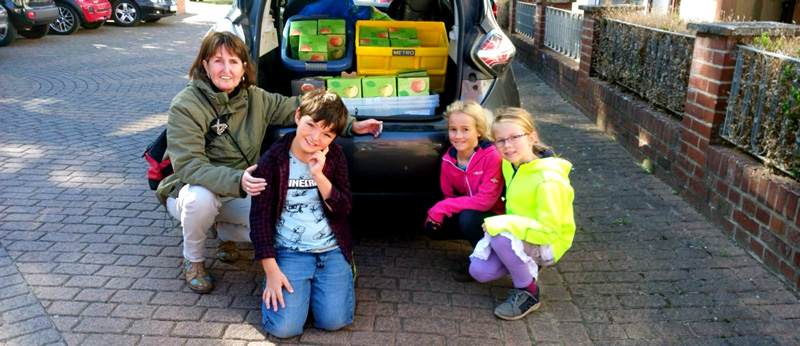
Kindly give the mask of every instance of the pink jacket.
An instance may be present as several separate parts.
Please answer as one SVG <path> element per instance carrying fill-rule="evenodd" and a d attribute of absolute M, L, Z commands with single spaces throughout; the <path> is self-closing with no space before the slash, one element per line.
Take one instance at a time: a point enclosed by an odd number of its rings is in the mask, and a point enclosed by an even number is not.
<path fill-rule="evenodd" d="M 441 188 L 445 199 L 435 204 L 428 212 L 428 217 L 437 222 L 442 222 L 444 218 L 466 210 L 491 211 L 501 215 L 505 213 L 504 202 L 500 199 L 504 186 L 504 180 L 501 167 L 502 158 L 493 145 L 488 140 L 484 140 L 479 143 L 475 153 L 467 164 L 466 172 L 458 168 L 455 148 L 451 147 L 443 157 L 440 179 Z"/>

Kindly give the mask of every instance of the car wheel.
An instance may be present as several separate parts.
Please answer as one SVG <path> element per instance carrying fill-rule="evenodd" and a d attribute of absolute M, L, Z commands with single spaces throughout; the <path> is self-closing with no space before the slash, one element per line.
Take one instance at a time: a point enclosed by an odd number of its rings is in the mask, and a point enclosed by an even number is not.
<path fill-rule="evenodd" d="M 126 27 L 130 27 L 135 26 L 139 24 L 141 20 L 141 14 L 138 5 L 134 4 L 134 0 L 122 0 L 114 3 L 114 8 L 113 19 L 118 25 Z"/>
<path fill-rule="evenodd" d="M 50 24 L 49 23 L 52 33 L 59 35 L 68 35 L 73 33 L 79 29 L 80 19 L 76 11 L 71 8 L 70 6 L 62 4 L 58 4 L 59 15 L 57 21 Z"/>
<path fill-rule="evenodd" d="M 104 23 L 107 21 L 103 20 L 99 20 L 101 21 L 82 23 L 81 26 L 82 28 L 92 30 L 97 29 L 104 25 Z"/>
<path fill-rule="evenodd" d="M 148 23 L 152 23 L 157 22 L 162 18 L 160 17 L 155 17 L 157 18 L 147 19 L 149 20 L 144 20 L 144 22 Z"/>
<path fill-rule="evenodd" d="M 9 23 L 7 27 L 7 29 L 5 35 L 0 36 L 0 47 L 5 46 L 6 46 L 12 42 L 15 38 L 16 34 L 16 30 L 15 29 L 11 23 Z"/>
<path fill-rule="evenodd" d="M 49 24 L 40 25 L 31 27 L 30 29 L 18 31 L 19 35 L 29 39 L 38 39 L 44 36 L 48 33 L 49 29 Z"/>

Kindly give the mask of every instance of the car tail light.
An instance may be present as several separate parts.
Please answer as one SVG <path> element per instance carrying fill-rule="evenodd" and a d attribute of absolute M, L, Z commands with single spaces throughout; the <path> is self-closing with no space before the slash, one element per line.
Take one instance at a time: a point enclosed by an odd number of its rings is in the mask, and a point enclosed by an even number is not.
<path fill-rule="evenodd" d="M 497 15 L 497 6 L 494 2 L 492 5 L 492 11 L 494 16 L 496 17 Z"/>
<path fill-rule="evenodd" d="M 34 19 L 35 17 L 35 13 L 33 12 L 28 12 L 27 15 L 30 19 Z"/>
<path fill-rule="evenodd" d="M 486 34 L 482 39 L 477 41 L 472 53 L 473 59 L 477 65 L 481 67 L 487 72 L 495 76 L 501 75 L 510 64 L 515 54 L 516 50 L 513 44 L 507 36 L 500 29 L 493 29 Z"/>

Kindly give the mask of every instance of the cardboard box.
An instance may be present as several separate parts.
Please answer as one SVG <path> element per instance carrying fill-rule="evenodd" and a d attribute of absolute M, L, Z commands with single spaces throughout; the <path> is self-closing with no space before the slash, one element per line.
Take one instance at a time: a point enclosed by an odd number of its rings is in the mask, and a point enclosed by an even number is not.
<path fill-rule="evenodd" d="M 388 27 L 389 39 L 417 39 L 417 29 L 413 27 Z"/>
<path fill-rule="evenodd" d="M 418 39 L 407 39 L 400 38 L 396 39 L 390 39 L 390 43 L 392 47 L 420 47 L 420 43 Z"/>
<path fill-rule="evenodd" d="M 303 51 L 297 53 L 299 54 L 298 59 L 298 60 L 311 61 L 327 61 L 328 59 L 328 53 L 326 52 L 301 52 Z"/>
<path fill-rule="evenodd" d="M 293 96 L 301 95 L 308 91 L 317 90 L 326 90 L 326 79 L 313 77 L 315 78 L 305 78 L 293 80 L 291 81 L 292 93 Z"/>
<path fill-rule="evenodd" d="M 327 80 L 327 90 L 337 93 L 340 97 L 345 98 L 362 98 L 362 90 L 361 86 L 362 80 L 361 78 L 349 78 L 335 77 Z"/>
<path fill-rule="evenodd" d="M 346 34 L 346 25 L 344 19 L 318 19 L 318 34 L 323 35 L 337 34 L 344 35 Z"/>
<path fill-rule="evenodd" d="M 335 35 L 325 35 L 327 42 L 328 60 L 336 60 L 344 58 L 346 54 L 346 35 Z"/>
<path fill-rule="evenodd" d="M 429 77 L 425 76 L 426 77 L 397 77 L 397 96 L 425 96 L 429 95 L 429 86 L 430 84 Z"/>
<path fill-rule="evenodd" d="M 386 47 L 390 47 L 390 41 L 389 39 L 381 38 L 363 38 L 359 40 L 360 47 L 361 46 L 365 46 Z"/>
<path fill-rule="evenodd" d="M 323 35 L 301 35 L 299 39 L 299 45 L 298 52 L 312 52 L 327 53 L 328 41 L 328 37 Z"/>
<path fill-rule="evenodd" d="M 389 35 L 387 27 L 363 26 L 359 30 L 359 38 L 383 38 L 388 39 Z"/>
<path fill-rule="evenodd" d="M 364 98 L 375 97 L 392 97 L 397 96 L 396 89 L 397 80 L 395 76 L 376 76 L 374 77 L 366 77 L 362 78 L 362 94 Z"/>
<path fill-rule="evenodd" d="M 313 20 L 302 20 L 300 21 L 292 21 L 290 25 L 289 38 L 289 46 L 292 53 L 292 58 L 297 60 L 298 56 L 299 38 L 302 35 L 313 35 L 317 33 L 317 21 Z"/>

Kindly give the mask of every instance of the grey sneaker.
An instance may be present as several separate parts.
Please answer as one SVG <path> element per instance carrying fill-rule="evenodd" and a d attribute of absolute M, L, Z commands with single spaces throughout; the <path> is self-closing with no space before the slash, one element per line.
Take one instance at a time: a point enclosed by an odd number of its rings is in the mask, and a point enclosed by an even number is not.
<path fill-rule="evenodd" d="M 494 309 L 494 313 L 498 318 L 506 320 L 517 320 L 536 310 L 540 307 L 539 292 L 535 295 L 531 295 L 529 291 L 525 289 L 520 289 L 514 288 L 509 291 L 510 295 L 507 300 L 499 305 Z"/>

